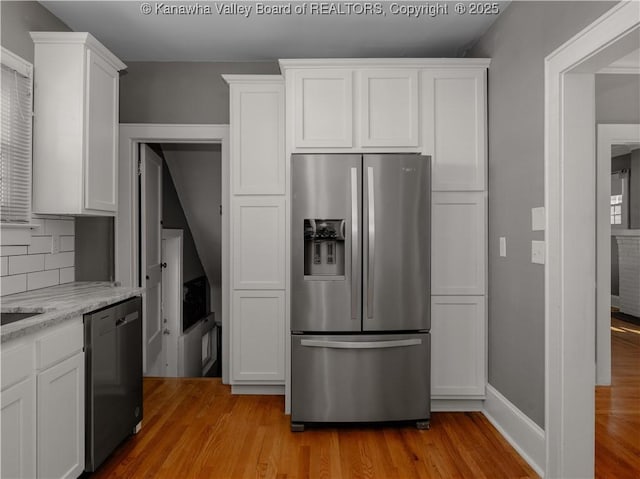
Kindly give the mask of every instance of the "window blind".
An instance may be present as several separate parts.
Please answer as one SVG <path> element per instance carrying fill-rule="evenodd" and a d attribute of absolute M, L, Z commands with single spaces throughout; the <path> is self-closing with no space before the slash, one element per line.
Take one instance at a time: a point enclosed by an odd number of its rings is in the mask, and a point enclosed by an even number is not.
<path fill-rule="evenodd" d="M 8 223 L 28 223 L 30 219 L 31 201 L 31 163 L 32 141 L 32 87 L 31 68 L 23 66 L 17 66 L 16 61 L 3 50 L 1 61 L 1 75 L 0 79 L 1 91 L 1 144 L 0 155 L 1 159 L 0 180 L 0 221 Z"/>

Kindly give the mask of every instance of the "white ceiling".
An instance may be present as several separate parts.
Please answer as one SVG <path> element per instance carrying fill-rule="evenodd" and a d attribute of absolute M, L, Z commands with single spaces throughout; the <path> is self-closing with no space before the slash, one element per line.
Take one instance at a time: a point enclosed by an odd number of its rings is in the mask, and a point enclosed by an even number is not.
<path fill-rule="evenodd" d="M 149 0 L 153 13 L 146 15 L 141 13 L 142 1 L 41 1 L 43 5 L 75 31 L 88 31 L 124 61 L 265 61 L 283 58 L 338 58 L 359 57 L 363 58 L 402 57 L 459 57 L 483 34 L 496 19 L 498 15 L 483 15 L 457 14 L 453 11 L 456 2 L 437 2 L 448 7 L 448 15 L 410 17 L 390 12 L 392 3 L 404 6 L 437 5 L 436 2 L 415 1 L 381 2 L 384 15 L 256 15 L 256 3 L 240 0 L 221 2 L 201 1 L 159 2 Z M 198 5 L 211 8 L 212 14 L 188 15 L 164 15 L 155 13 L 156 5 Z M 228 6 L 239 5 L 252 7 L 250 16 L 217 14 L 216 7 L 223 4 Z M 276 4 L 321 3 L 295 0 L 288 2 L 277 2 L 266 0 L 263 4 Z M 509 1 L 499 2 L 500 12 L 504 11 Z M 346 3 L 363 5 L 368 2 L 341 2 L 343 11 Z M 339 2 L 325 2 L 335 5 Z"/>

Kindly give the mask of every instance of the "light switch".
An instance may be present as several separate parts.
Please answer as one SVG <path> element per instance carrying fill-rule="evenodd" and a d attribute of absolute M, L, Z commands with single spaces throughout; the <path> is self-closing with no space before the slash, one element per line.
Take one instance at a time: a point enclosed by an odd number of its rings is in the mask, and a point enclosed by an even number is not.
<path fill-rule="evenodd" d="M 533 240 L 531 246 L 531 262 L 535 264 L 545 264 L 545 242 L 541 241 Z"/>
<path fill-rule="evenodd" d="M 54 254 L 58 254 L 60 251 L 60 238 L 59 236 L 54 234 L 52 237 L 52 251 L 50 251 Z"/>
<path fill-rule="evenodd" d="M 538 207 L 536 208 L 532 208 L 531 211 L 532 231 L 543 231 L 545 228 L 545 207 Z"/>
<path fill-rule="evenodd" d="M 506 257 L 506 237 L 500 237 L 499 240 L 499 253 L 501 257 Z"/>

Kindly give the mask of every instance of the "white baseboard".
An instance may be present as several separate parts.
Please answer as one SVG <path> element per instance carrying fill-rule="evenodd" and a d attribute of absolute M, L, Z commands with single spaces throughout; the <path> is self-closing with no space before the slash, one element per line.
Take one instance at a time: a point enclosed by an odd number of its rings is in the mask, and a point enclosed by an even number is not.
<path fill-rule="evenodd" d="M 544 477 L 544 469 L 546 454 L 545 434 L 543 430 L 494 388 L 489 383 L 486 389 L 487 395 L 484 405 L 484 414 L 487 418 L 521 456 L 534 470 L 540 477 Z"/>
<path fill-rule="evenodd" d="M 231 385 L 231 393 L 234 395 L 285 395 L 285 389 L 284 385 L 236 385 Z"/>
<path fill-rule="evenodd" d="M 431 399 L 431 412 L 460 412 L 479 411 L 483 411 L 483 399 Z"/>
<path fill-rule="evenodd" d="M 619 296 L 611 295 L 611 306 L 613 307 L 620 308 L 620 298 Z"/>

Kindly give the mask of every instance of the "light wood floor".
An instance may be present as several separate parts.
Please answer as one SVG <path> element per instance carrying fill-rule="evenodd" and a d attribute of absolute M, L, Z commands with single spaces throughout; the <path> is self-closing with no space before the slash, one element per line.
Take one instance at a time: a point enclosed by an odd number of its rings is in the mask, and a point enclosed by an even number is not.
<path fill-rule="evenodd" d="M 282 479 L 305 478 L 339 479 L 344 478 L 533 478 L 538 477 L 480 413 L 433 413 L 431 431 L 418 431 L 412 426 L 354 428 L 356 427 L 310 429 L 303 433 L 290 433 L 288 416 L 283 415 L 283 398 L 270 396 L 230 396 L 229 388 L 216 379 L 166 379 L 146 378 L 144 382 L 145 418 L 142 431 L 120 447 L 92 478 L 273 478 Z M 603 479 L 640 478 L 640 328 L 612 320 L 613 386 L 596 390 L 596 477 Z"/>
<path fill-rule="evenodd" d="M 431 430 L 420 431 L 411 426 L 354 428 L 356 427 L 309 429 L 303 433 L 290 433 L 288 416 L 283 415 L 283 398 L 275 396 L 231 396 L 228 388 L 215 379 L 162 379 L 148 378 L 144 380 L 145 404 L 143 428 L 137 436 L 124 443 L 91 478 L 276 478 L 280 479 L 305 478 L 339 479 L 344 478 L 533 478 L 538 477 L 480 413 L 433 413 Z"/>
<path fill-rule="evenodd" d="M 612 387 L 596 387 L 596 442 L 595 446 L 596 460 L 596 478 L 637 479 L 640 475 L 640 327 L 612 318 Z"/>

